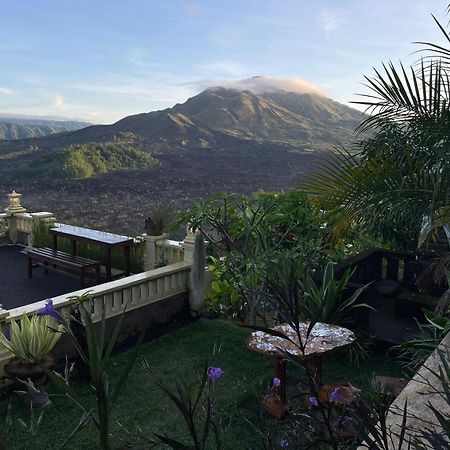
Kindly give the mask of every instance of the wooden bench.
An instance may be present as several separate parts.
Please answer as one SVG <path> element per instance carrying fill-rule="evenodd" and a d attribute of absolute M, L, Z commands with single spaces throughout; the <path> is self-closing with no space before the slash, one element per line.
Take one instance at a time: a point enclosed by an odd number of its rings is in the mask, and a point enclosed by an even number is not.
<path fill-rule="evenodd" d="M 100 284 L 100 266 L 99 262 L 78 256 L 71 255 L 66 253 L 48 248 L 33 248 L 27 249 L 28 263 L 28 277 L 32 279 L 32 269 L 36 267 L 42 267 L 45 269 L 45 273 L 48 274 L 48 270 L 62 273 L 73 278 L 80 279 L 81 287 L 85 287 L 85 280 L 86 276 L 91 274 L 94 275 L 96 284 Z M 33 260 L 37 262 L 33 265 Z"/>

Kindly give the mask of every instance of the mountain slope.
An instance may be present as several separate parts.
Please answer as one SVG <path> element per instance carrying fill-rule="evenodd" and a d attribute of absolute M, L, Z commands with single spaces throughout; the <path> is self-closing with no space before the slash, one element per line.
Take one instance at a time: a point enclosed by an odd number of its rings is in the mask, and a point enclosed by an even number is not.
<path fill-rule="evenodd" d="M 218 88 L 207 90 L 192 98 L 183 104 L 175 105 L 174 110 L 188 116 L 197 123 L 207 128 L 241 138 L 265 142 L 279 142 L 302 146 L 311 141 L 325 141 L 330 144 L 346 143 L 353 138 L 353 131 L 362 118 L 362 114 L 358 111 L 340 104 L 320 95 L 306 93 L 302 94 L 291 93 L 279 90 L 274 92 L 259 94 L 231 89 Z"/>
<path fill-rule="evenodd" d="M 128 116 L 111 125 L 90 126 L 75 131 L 60 133 L 55 135 L 0 143 L 0 154 L 3 159 L 18 159 L 27 164 L 42 157 L 50 151 L 58 151 L 71 145 L 77 144 L 114 142 L 125 134 L 129 135 L 133 147 L 156 155 L 195 149 L 241 147 L 244 141 L 250 141 L 256 144 L 271 144 L 274 149 L 287 147 L 297 151 L 329 149 L 334 145 L 345 145 L 354 139 L 353 131 L 363 116 L 360 112 L 318 94 L 285 92 L 279 89 L 261 93 L 225 88 L 208 89 L 189 99 L 185 103 L 163 110 Z"/>
<path fill-rule="evenodd" d="M 25 119 L 10 117 L 0 117 L 0 140 L 10 140 L 25 139 L 35 137 L 40 137 L 62 132 L 76 130 L 85 127 L 90 124 L 82 122 L 71 121 L 39 120 Z"/>

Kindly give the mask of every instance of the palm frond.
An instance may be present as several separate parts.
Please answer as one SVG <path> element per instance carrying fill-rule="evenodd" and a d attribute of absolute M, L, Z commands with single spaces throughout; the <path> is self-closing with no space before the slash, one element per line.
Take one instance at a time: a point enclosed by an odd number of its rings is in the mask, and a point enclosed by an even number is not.
<path fill-rule="evenodd" d="M 437 119 L 445 113 L 450 112 L 449 106 L 448 83 L 449 76 L 447 70 L 440 62 L 434 61 L 428 64 L 421 59 L 420 69 L 415 71 L 412 67 L 408 70 L 401 64 L 398 70 L 391 61 L 387 66 L 383 64 L 384 73 L 374 69 L 376 74 L 374 78 L 365 77 L 367 82 L 365 86 L 369 88 L 374 95 L 361 94 L 364 100 L 352 102 L 366 107 L 365 112 L 371 115 L 361 123 L 357 129 L 358 133 L 379 127 L 390 122 L 406 123 L 419 117 L 424 117 L 428 119 Z"/>
<path fill-rule="evenodd" d="M 414 226 L 418 229 L 423 215 L 432 212 L 433 216 L 448 203 L 450 196 L 450 178 L 448 170 L 435 173 L 429 170 L 431 163 L 428 156 L 406 155 L 400 160 L 388 153 L 364 161 L 357 156 L 339 152 L 332 155 L 322 163 L 318 171 L 306 179 L 304 187 L 314 200 L 334 221 L 333 235 L 338 238 L 353 224 L 372 225 L 381 219 L 386 220 L 390 219 L 406 227 Z"/>

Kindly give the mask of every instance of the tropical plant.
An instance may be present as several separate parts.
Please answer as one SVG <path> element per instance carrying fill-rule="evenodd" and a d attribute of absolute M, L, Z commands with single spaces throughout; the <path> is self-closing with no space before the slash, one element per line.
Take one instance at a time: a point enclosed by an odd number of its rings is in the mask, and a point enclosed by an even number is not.
<path fill-rule="evenodd" d="M 322 282 L 320 286 L 310 273 L 305 274 L 303 284 L 304 299 L 300 306 L 304 320 L 312 320 L 315 318 L 321 322 L 339 325 L 345 325 L 352 321 L 351 312 L 356 308 L 372 308 L 364 303 L 356 303 L 357 299 L 368 285 L 357 288 L 351 295 L 346 296 L 346 292 L 350 280 L 354 271 L 346 270 L 340 279 L 336 280 L 334 274 L 334 263 L 328 262 L 323 273 Z"/>
<path fill-rule="evenodd" d="M 371 114 L 359 125 L 359 131 L 373 130 L 375 134 L 359 143 L 354 154 L 345 150 L 338 151 L 323 163 L 319 171 L 304 184 L 306 188 L 334 221 L 334 236 L 339 236 L 350 227 L 357 225 L 364 227 L 396 240 L 398 245 L 406 247 L 408 240 L 420 246 L 436 227 L 450 221 L 449 207 L 450 193 L 450 86 L 448 65 L 441 62 L 441 54 L 437 53 L 438 58 L 430 59 L 424 58 L 417 65 L 407 69 L 402 65 L 397 69 L 392 63 L 383 66 L 384 73 L 376 70 L 373 78 L 366 77 L 367 87 L 373 92 L 364 95 L 364 100 L 355 103 L 363 104 Z"/>
<path fill-rule="evenodd" d="M 100 449 L 107 450 L 111 449 L 110 418 L 113 407 L 124 385 L 137 357 L 136 353 L 142 337 L 138 341 L 134 354 L 123 368 L 114 385 L 110 385 L 109 374 L 112 364 L 112 353 L 118 339 L 125 315 L 125 308 L 120 316 L 108 340 L 106 332 L 106 311 L 105 304 L 102 305 L 102 316 L 97 328 L 91 316 L 90 292 L 88 291 L 80 296 L 69 297 L 78 310 L 81 321 L 74 316 L 68 317 L 59 315 L 63 331 L 71 340 L 75 347 L 80 358 L 89 369 L 94 398 L 95 406 L 91 406 L 86 400 L 82 399 L 70 385 L 69 378 L 71 371 L 67 366 L 64 374 L 60 374 L 46 370 L 48 376 L 66 396 L 72 400 L 82 411 L 80 421 L 69 436 L 66 443 L 70 441 L 74 435 L 90 424 L 94 424 L 98 431 Z M 86 331 L 86 346 L 73 331 L 72 321 L 80 321 L 80 325 L 84 326 Z M 50 307 L 43 311 L 46 315 L 60 314 Z"/>
<path fill-rule="evenodd" d="M 145 229 L 147 234 L 151 236 L 158 236 L 168 231 L 170 223 L 173 219 L 175 214 L 175 210 L 173 206 L 169 203 L 164 203 L 160 202 L 155 204 L 151 209 L 148 216 L 145 221 Z"/>
<path fill-rule="evenodd" d="M 313 210 L 304 193 L 297 191 L 277 194 L 261 193 L 252 198 L 225 194 L 195 203 L 189 211 L 178 216 L 177 224 L 190 223 L 192 228 L 200 231 L 209 243 L 208 249 L 211 255 L 212 267 L 217 276 L 210 299 L 210 304 L 215 305 L 215 309 L 224 312 L 229 312 L 232 316 L 244 322 L 249 321 L 253 323 L 260 319 L 265 320 L 268 309 L 266 275 L 278 253 L 294 248 L 297 256 L 308 260 L 311 267 L 319 261 L 321 248 L 320 237 L 322 232 Z"/>
<path fill-rule="evenodd" d="M 187 436 L 172 437 L 161 433 L 155 433 L 155 437 L 158 441 L 175 450 L 205 450 L 211 448 L 223 450 L 223 437 L 218 413 L 213 393 L 215 385 L 223 373 L 221 368 L 212 366 L 210 362 L 205 361 L 201 371 L 197 374 L 194 382 L 185 379 L 177 380 L 174 389 L 156 375 L 143 356 L 140 360 L 141 366 L 152 378 L 157 385 L 173 403 L 181 416 L 186 426 Z M 214 349 L 214 357 L 219 350 Z"/>
<path fill-rule="evenodd" d="M 245 310 L 242 309 L 244 305 L 239 296 L 238 292 L 227 274 L 227 268 L 223 261 L 218 258 L 210 257 L 210 261 L 209 268 L 214 275 L 214 279 L 211 282 L 211 289 L 205 296 L 205 306 L 214 312 L 221 314 L 232 319 L 242 322 L 245 320 Z"/>
<path fill-rule="evenodd" d="M 10 337 L 8 338 L 4 333 L 0 333 L 0 342 L 16 357 L 25 362 L 33 364 L 43 362 L 61 337 L 62 328 L 55 319 L 49 316 L 32 315 L 31 317 L 25 314 L 20 318 L 20 327 L 16 320 L 12 320 L 10 326 Z"/>

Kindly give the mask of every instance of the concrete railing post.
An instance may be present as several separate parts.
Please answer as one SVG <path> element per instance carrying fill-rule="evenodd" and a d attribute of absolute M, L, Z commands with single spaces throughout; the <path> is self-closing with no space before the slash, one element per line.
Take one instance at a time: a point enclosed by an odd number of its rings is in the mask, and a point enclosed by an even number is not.
<path fill-rule="evenodd" d="M 18 231 L 16 219 L 15 215 L 20 214 L 26 212 L 26 209 L 21 206 L 21 198 L 22 194 L 17 193 L 13 190 L 8 196 L 7 194 L 9 202 L 8 206 L 5 210 L 6 215 L 5 217 L 7 225 L 9 238 L 12 243 L 18 243 Z"/>
<path fill-rule="evenodd" d="M 12 355 L 11 354 L 8 349 L 1 344 L 0 345 L 0 375 L 4 374 L 3 373 L 3 369 L 4 365 L 8 362 Z M 3 332 L 5 329 L 4 325 L 6 320 L 9 316 L 9 311 L 4 309 L 3 308 L 1 304 L 0 305 L 0 332 Z"/>
<path fill-rule="evenodd" d="M 195 245 L 195 241 L 196 235 L 199 232 L 194 232 L 190 226 L 189 224 L 187 227 L 187 232 L 185 237 L 183 241 L 182 247 L 184 251 L 184 261 L 189 263 L 193 263 Z"/>
<path fill-rule="evenodd" d="M 168 234 L 164 233 L 157 236 L 143 235 L 146 243 L 146 247 L 144 265 L 144 270 L 151 270 L 157 267 L 160 260 L 160 250 L 158 244 L 168 239 Z"/>

